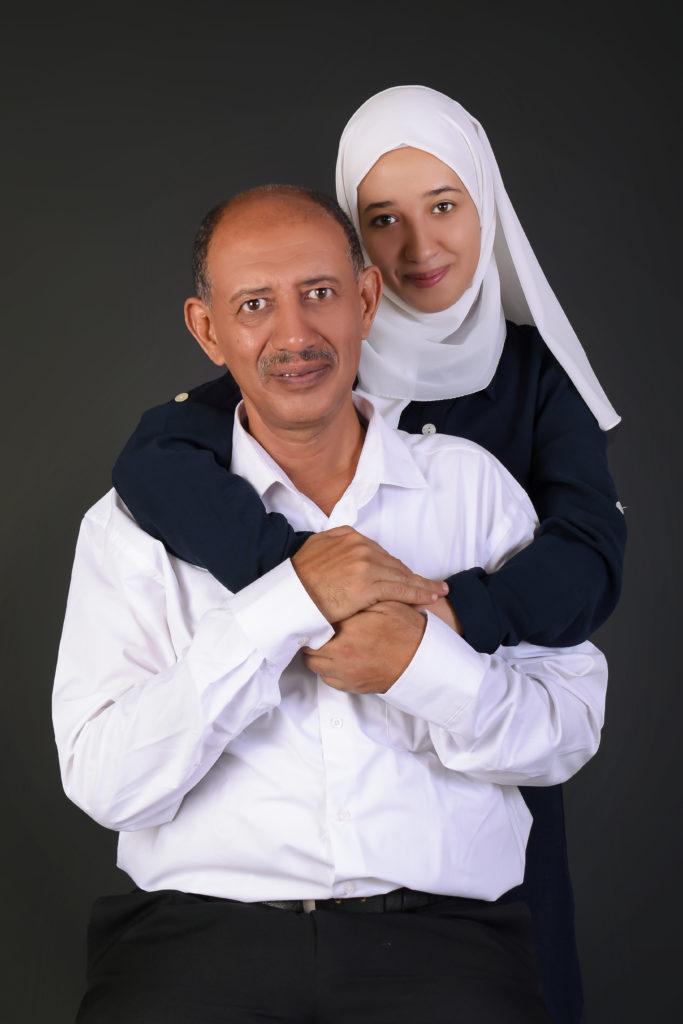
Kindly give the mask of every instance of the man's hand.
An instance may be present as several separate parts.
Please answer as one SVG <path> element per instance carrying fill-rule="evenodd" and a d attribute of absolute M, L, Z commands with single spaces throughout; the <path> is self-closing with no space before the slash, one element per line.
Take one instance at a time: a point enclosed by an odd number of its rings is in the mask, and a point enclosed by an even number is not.
<path fill-rule="evenodd" d="M 379 545 L 347 525 L 312 535 L 292 558 L 292 564 L 308 594 L 330 623 L 337 623 L 382 601 L 393 601 L 411 605 L 429 606 L 448 591 L 447 583 L 427 579 L 412 572 L 399 560 L 390 555 Z"/>
<path fill-rule="evenodd" d="M 336 636 L 317 651 L 303 648 L 307 667 L 319 675 L 326 684 L 337 689 L 358 693 L 386 693 L 410 663 L 421 641 L 426 625 L 426 618 L 422 613 L 406 604 L 394 601 L 384 601 L 377 604 L 346 619 L 336 627 Z"/>

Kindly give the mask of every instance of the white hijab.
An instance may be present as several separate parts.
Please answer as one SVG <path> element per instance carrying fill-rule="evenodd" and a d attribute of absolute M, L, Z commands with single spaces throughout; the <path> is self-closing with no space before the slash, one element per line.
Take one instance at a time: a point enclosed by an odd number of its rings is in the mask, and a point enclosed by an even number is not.
<path fill-rule="evenodd" d="M 573 330 L 538 264 L 505 190 L 493 152 L 482 127 L 461 105 L 444 95 L 424 86 L 401 86 L 385 90 L 365 102 L 350 119 L 341 137 L 336 171 L 337 199 L 360 233 L 356 187 L 384 152 L 407 146 L 426 151 L 452 168 L 460 177 L 477 207 L 481 228 L 481 253 L 472 284 L 454 305 L 438 313 L 420 313 L 386 288 L 368 340 L 363 343 L 359 374 L 361 388 L 370 394 L 396 400 L 434 400 L 457 397 L 485 389 L 496 371 L 505 338 L 505 317 L 519 323 L 534 323 L 548 347 L 561 364 L 605 431 L 621 420 L 604 393 Z"/>

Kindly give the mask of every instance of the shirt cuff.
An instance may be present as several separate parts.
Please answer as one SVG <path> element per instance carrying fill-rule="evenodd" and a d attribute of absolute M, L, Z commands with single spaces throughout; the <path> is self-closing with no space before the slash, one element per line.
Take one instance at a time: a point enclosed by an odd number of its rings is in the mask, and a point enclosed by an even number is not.
<path fill-rule="evenodd" d="M 437 616 L 427 611 L 427 625 L 421 642 L 413 658 L 403 673 L 383 696 L 385 701 L 400 710 L 446 729 L 452 728 L 456 719 L 468 709 L 477 696 L 489 663 L 489 656 L 474 651 L 467 642 Z"/>
<path fill-rule="evenodd" d="M 271 663 L 287 665 L 299 649 L 306 646 L 317 649 L 334 636 L 334 630 L 307 593 L 289 558 L 243 589 L 230 600 L 230 608 L 236 620 L 255 648 Z"/>

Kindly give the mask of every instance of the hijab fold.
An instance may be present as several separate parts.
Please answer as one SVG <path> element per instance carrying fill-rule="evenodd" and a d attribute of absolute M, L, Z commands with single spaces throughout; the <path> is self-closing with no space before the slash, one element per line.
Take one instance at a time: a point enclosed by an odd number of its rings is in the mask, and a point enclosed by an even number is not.
<path fill-rule="evenodd" d="M 483 128 L 455 100 L 424 86 L 400 86 L 381 92 L 364 103 L 350 119 L 341 137 L 336 171 L 337 199 L 360 233 L 356 188 L 382 154 L 406 146 L 426 151 L 452 168 L 459 176 L 477 207 L 481 229 L 481 253 L 472 283 L 453 305 L 437 313 L 421 313 L 386 288 L 368 340 L 363 342 L 359 372 L 360 386 L 367 392 L 389 399 L 426 401 L 458 397 L 484 389 L 494 376 L 505 340 L 505 318 L 535 326 L 605 431 L 621 420 L 604 393 L 571 326 L 542 271 L 506 193 L 497 164 Z"/>

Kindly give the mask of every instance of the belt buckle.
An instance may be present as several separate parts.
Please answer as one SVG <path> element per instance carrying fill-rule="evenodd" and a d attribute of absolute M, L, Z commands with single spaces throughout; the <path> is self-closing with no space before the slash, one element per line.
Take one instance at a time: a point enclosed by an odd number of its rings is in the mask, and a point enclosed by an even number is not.
<path fill-rule="evenodd" d="M 302 902 L 303 910 L 305 913 L 309 913 L 313 912 L 316 908 L 316 899 L 303 899 Z"/>

